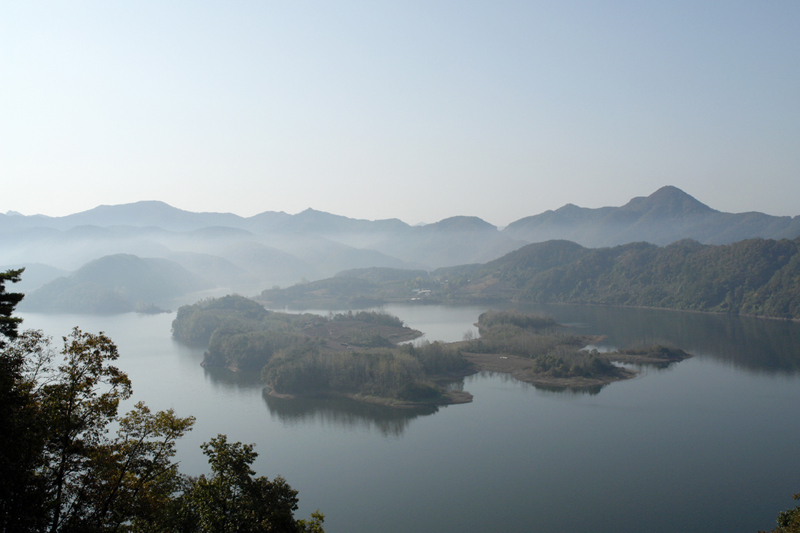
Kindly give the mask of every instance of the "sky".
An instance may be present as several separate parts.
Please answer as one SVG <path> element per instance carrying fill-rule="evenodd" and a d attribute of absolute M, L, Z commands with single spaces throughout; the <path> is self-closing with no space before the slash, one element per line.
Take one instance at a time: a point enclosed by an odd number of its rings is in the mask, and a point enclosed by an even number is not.
<path fill-rule="evenodd" d="M 569 203 L 585 207 L 616 206 L 674 184 L 713 208 L 730 212 L 758 211 L 776 215 L 800 215 L 800 3 L 795 0 L 745 1 L 396 1 L 115 1 L 47 2 L 0 2 L 0 211 L 60 216 L 101 206 L 156 199 L 189 211 L 231 212 L 248 217 L 268 210 L 295 213 L 310 208 L 362 219 L 398 218 L 412 224 L 459 215 L 475 215 L 498 226 Z"/>

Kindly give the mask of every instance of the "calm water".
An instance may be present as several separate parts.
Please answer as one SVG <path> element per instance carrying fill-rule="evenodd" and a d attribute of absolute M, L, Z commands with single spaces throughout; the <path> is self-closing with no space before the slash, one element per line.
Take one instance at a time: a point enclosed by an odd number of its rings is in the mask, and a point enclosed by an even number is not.
<path fill-rule="evenodd" d="M 475 396 L 471 404 L 446 407 L 436 412 L 400 412 L 341 401 L 283 401 L 263 395 L 261 386 L 224 374 L 211 374 L 199 366 L 203 351 L 183 347 L 170 339 L 171 315 L 141 316 L 132 314 L 108 317 L 24 314 L 24 327 L 41 328 L 58 339 L 76 325 L 89 332 L 105 331 L 119 344 L 121 363 L 134 382 L 134 401 L 144 399 L 150 407 L 198 417 L 195 429 L 178 446 L 183 472 L 198 474 L 207 470 L 199 445 L 218 433 L 258 446 L 257 473 L 271 477 L 282 474 L 299 493 L 303 517 L 318 508 L 325 513 L 328 532 L 491 531 L 703 532 L 754 531 L 772 527 L 777 512 L 793 505 L 790 495 L 800 490 L 800 324 L 673 312 L 564 306 L 528 309 L 545 312 L 585 333 L 606 334 L 601 347 L 625 346 L 639 342 L 668 341 L 697 355 L 665 370 L 646 370 L 636 379 L 610 385 L 593 395 L 543 391 L 500 375 L 471 376 L 462 385 Z M 459 340 L 473 325 L 483 307 L 391 306 L 384 308 L 425 333 L 428 340 Z"/>

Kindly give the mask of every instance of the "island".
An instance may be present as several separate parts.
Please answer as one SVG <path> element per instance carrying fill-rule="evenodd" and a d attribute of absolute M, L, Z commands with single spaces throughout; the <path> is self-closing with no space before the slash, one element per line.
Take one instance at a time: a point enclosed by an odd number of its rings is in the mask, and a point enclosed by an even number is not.
<path fill-rule="evenodd" d="M 455 342 L 409 342 L 421 336 L 422 332 L 409 328 L 397 317 L 377 311 L 352 311 L 324 316 L 307 313 L 298 314 L 270 311 L 255 301 L 239 296 L 226 296 L 181 307 L 173 324 L 173 336 L 182 343 L 207 347 L 202 366 L 259 375 L 273 397 L 342 397 L 399 408 L 447 405 L 472 401 L 472 395 L 454 386 L 465 376 L 480 372 L 500 372 L 545 389 L 595 392 L 610 383 L 636 376 L 636 365 L 666 366 L 691 356 L 687 352 L 670 346 L 644 346 L 604 353 L 586 347 L 601 340 L 598 336 L 581 335 L 547 317 L 506 311 L 488 311 L 478 316 L 479 337 Z"/>

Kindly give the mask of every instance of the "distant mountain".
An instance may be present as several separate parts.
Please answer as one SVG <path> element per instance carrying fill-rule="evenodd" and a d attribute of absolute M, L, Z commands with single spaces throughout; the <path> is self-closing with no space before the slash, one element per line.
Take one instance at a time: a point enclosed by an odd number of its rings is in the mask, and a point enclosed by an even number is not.
<path fill-rule="evenodd" d="M 317 235 L 327 237 L 342 243 L 357 247 L 364 247 L 386 235 L 404 233 L 410 229 L 409 225 L 397 219 L 389 219 L 372 221 L 345 217 L 311 209 L 308 209 L 300 213 L 283 219 L 270 229 L 287 233 L 293 233 Z"/>
<path fill-rule="evenodd" d="M 568 241 L 554 241 L 532 244 L 487 264 L 440 269 L 432 275 L 445 283 L 436 296 L 454 301 L 496 300 L 637 306 L 753 315 L 780 318 L 800 319 L 800 237 L 793 240 L 751 239 L 727 245 L 706 245 L 687 239 L 663 247 L 643 242 L 631 243 L 614 247 L 589 249 Z"/>
<path fill-rule="evenodd" d="M 256 299 L 269 306 L 291 306 L 297 308 L 328 308 L 332 309 L 373 307 L 392 301 L 407 301 L 420 296 L 420 291 L 431 287 L 429 273 L 423 270 L 410 270 L 379 267 L 345 270 L 330 278 L 294 285 L 283 289 L 266 289 Z"/>
<path fill-rule="evenodd" d="M 431 303 L 520 302 L 589 304 L 648 307 L 750 315 L 777 318 L 800 319 L 800 241 L 800 237 L 793 240 L 751 239 L 727 245 L 705 245 L 688 238 L 663 247 L 643 242 L 593 249 L 565 240 L 531 244 L 488 263 L 441 268 L 433 272 L 376 268 L 345 271 L 334 277 L 277 290 L 264 290 L 258 299 L 268 304 L 304 308 L 368 307 L 390 302 L 426 301 Z"/>
<path fill-rule="evenodd" d="M 52 281 L 60 277 L 68 275 L 68 271 L 56 268 L 49 265 L 38 263 L 28 263 L 24 264 L 12 264 L 0 266 L 0 272 L 21 268 L 25 268 L 20 281 L 6 288 L 12 292 L 19 292 L 27 294 Z"/>
<path fill-rule="evenodd" d="M 522 246 L 525 242 L 516 241 L 499 232 L 497 228 L 477 217 L 457 216 L 434 223 L 412 228 L 401 234 L 395 234 L 380 242 L 373 244 L 372 248 L 393 256 L 433 269 L 444 266 L 487 261 L 500 256 Z"/>
<path fill-rule="evenodd" d="M 0 263 L 25 265 L 35 263 L 41 263 L 65 270 L 72 271 L 90 261 L 104 256 L 125 253 L 145 257 L 163 257 L 172 251 L 163 243 L 171 238 L 171 233 L 157 228 L 140 228 L 120 226 L 107 227 L 91 226 L 77 226 L 64 230 L 42 227 L 37 227 L 0 232 Z"/>
<path fill-rule="evenodd" d="M 663 245 L 687 238 L 691 238 L 705 244 L 726 244 L 756 237 L 779 239 L 784 238 L 793 238 L 800 235 L 800 216 L 790 217 L 777 217 L 759 213 L 730 214 L 715 210 L 675 187 L 665 186 L 647 197 L 634 198 L 622 207 L 605 207 L 596 209 L 582 208 L 569 204 L 557 210 L 521 219 L 507 226 L 502 232 L 512 238 L 532 243 L 556 239 L 569 240 L 588 247 L 610 246 L 641 241 Z"/>
<path fill-rule="evenodd" d="M 126 254 L 118 254 L 97 259 L 88 263 L 68 276 L 58 278 L 27 294 L 20 306 L 21 310 L 49 312 L 84 313 L 114 313 L 132 311 L 140 300 L 146 304 L 170 305 L 175 298 L 211 287 L 208 283 L 174 262 L 163 259 L 146 259 Z"/>
<path fill-rule="evenodd" d="M 295 215 L 268 211 L 248 218 L 229 213 L 193 213 L 155 201 L 100 207 L 63 217 L 25 216 L 14 213 L 0 214 L 0 264 L 21 265 L 39 264 L 70 272 L 93 260 L 115 254 L 178 260 L 186 269 L 217 287 L 253 294 L 270 287 L 329 277 L 342 270 L 375 267 L 431 270 L 458 265 L 462 271 L 469 271 L 468 264 L 484 264 L 529 244 L 557 240 L 568 240 L 589 248 L 614 246 L 638 241 L 665 245 L 688 237 L 704 244 L 725 244 L 753 238 L 792 239 L 800 235 L 800 217 L 777 217 L 759 213 L 723 213 L 708 206 L 675 187 L 666 186 L 646 197 L 634 198 L 621 207 L 583 208 L 571 204 L 514 222 L 502 230 L 477 217 L 457 216 L 415 227 L 396 219 L 369 221 L 308 209 Z"/>
<path fill-rule="evenodd" d="M 219 249 L 216 254 L 248 272 L 251 289 L 260 286 L 286 285 L 299 282 L 302 278 L 311 279 L 321 277 L 315 269 L 303 260 L 293 255 L 257 242 L 247 241 L 233 243 Z"/>

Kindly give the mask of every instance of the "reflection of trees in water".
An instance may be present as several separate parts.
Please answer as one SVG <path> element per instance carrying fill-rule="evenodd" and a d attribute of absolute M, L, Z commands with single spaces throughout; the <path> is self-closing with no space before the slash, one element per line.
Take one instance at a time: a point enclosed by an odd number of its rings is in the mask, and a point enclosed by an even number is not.
<path fill-rule="evenodd" d="M 574 396 L 589 395 L 593 396 L 599 394 L 600 392 L 607 384 L 597 385 L 579 388 L 573 388 L 544 385 L 534 385 L 535 388 L 540 391 L 562 395 L 569 395 Z"/>
<path fill-rule="evenodd" d="M 412 420 L 420 416 L 432 415 L 439 410 L 436 406 L 429 406 L 412 409 L 395 409 L 383 406 L 359 402 L 343 398 L 304 398 L 284 399 L 270 396 L 265 387 L 262 396 L 272 416 L 276 416 L 285 424 L 293 425 L 310 422 L 320 422 L 342 427 L 371 430 L 376 429 L 386 436 L 401 436 Z"/>
<path fill-rule="evenodd" d="M 437 412 L 438 408 L 434 406 L 426 406 L 413 409 L 395 409 L 384 406 L 359 402 L 345 398 L 301 398 L 285 399 L 269 396 L 268 391 L 256 373 L 238 373 L 222 368 L 205 368 L 204 373 L 207 380 L 216 388 L 232 391 L 251 391 L 261 388 L 263 398 L 271 414 L 278 417 L 285 424 L 293 425 L 314 421 L 331 424 L 341 427 L 347 427 L 371 430 L 376 429 L 386 436 L 400 436 L 413 418 L 430 415 Z M 454 383 L 452 388 L 459 389 L 458 384 Z"/>
<path fill-rule="evenodd" d="M 263 384 L 258 373 L 251 373 L 233 372 L 225 368 L 209 367 L 204 367 L 204 374 L 206 379 L 216 388 L 224 390 L 250 390 L 263 388 Z"/>
<path fill-rule="evenodd" d="M 563 323 L 579 323 L 583 333 L 608 335 L 603 344 L 624 348 L 643 343 L 668 342 L 697 356 L 714 358 L 751 371 L 773 373 L 800 373 L 800 324 L 795 322 L 723 315 L 674 311 L 593 306 L 549 305 L 536 308 Z"/>

